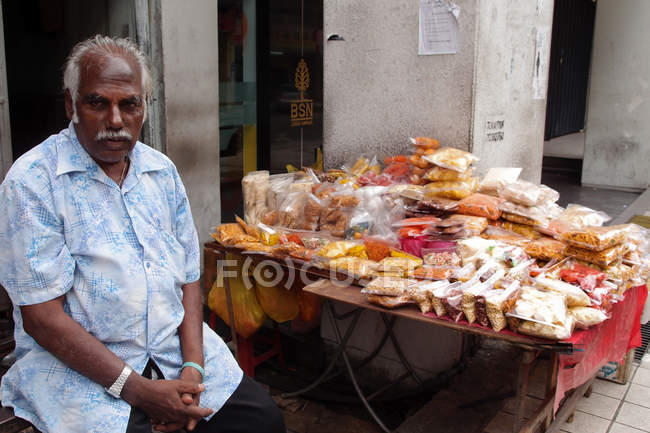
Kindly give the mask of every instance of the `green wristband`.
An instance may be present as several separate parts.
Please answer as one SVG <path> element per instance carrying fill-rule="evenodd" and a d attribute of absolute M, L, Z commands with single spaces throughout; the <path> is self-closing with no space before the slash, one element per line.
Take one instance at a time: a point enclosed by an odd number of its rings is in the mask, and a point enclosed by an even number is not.
<path fill-rule="evenodd" d="M 202 382 L 205 378 L 205 369 L 198 364 L 193 362 L 186 362 L 182 365 L 181 370 L 181 371 L 186 367 L 192 367 L 198 371 L 199 371 L 202 377 Z"/>

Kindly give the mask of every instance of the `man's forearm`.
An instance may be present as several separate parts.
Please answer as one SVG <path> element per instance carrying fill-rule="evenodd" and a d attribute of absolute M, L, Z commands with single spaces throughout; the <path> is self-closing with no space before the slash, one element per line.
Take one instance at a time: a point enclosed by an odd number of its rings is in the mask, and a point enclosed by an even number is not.
<path fill-rule="evenodd" d="M 183 305 L 185 312 L 184 318 L 178 329 L 182 354 L 184 362 L 194 362 L 202 366 L 204 365 L 203 342 L 203 335 L 202 333 L 203 327 L 202 291 L 199 281 L 182 285 L 183 295 Z"/>
<path fill-rule="evenodd" d="M 89 333 L 80 325 L 63 311 L 63 297 L 40 304 L 20 307 L 25 331 L 41 346 L 60 360 L 66 365 L 105 387 L 110 387 L 119 375 L 126 364 L 112 352 L 101 342 Z"/>

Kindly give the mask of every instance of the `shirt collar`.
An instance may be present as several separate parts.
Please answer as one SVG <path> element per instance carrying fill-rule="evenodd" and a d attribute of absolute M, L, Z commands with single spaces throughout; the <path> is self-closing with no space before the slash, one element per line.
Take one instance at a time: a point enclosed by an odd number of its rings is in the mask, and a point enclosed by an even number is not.
<path fill-rule="evenodd" d="M 99 167 L 78 140 L 73 122 L 70 122 L 68 128 L 60 133 L 69 139 L 60 140 L 57 145 L 57 168 L 56 172 L 57 176 L 68 173 L 78 171 L 95 173 Z M 132 150 L 129 154 L 132 169 L 138 177 L 141 173 L 164 169 L 165 165 L 162 159 L 150 154 L 146 155 L 142 146 L 147 146 L 138 141 Z"/>

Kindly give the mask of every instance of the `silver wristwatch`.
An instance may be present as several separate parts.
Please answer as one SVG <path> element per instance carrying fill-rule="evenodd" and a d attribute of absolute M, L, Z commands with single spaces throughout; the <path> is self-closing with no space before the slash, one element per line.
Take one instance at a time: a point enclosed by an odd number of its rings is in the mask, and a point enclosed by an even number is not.
<path fill-rule="evenodd" d="M 129 376 L 133 370 L 129 365 L 125 365 L 122 371 L 114 383 L 110 387 L 105 389 L 111 396 L 115 398 L 119 398 L 122 390 Z"/>

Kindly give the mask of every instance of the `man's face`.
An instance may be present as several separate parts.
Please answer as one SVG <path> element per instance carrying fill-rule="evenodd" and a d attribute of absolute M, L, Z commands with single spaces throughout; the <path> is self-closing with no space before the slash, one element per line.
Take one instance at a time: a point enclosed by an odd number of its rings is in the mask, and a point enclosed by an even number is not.
<path fill-rule="evenodd" d="M 114 163 L 123 160 L 133 147 L 139 136 L 143 124 L 144 114 L 144 98 L 140 68 L 136 60 L 115 55 L 98 54 L 90 52 L 80 62 L 80 80 L 76 105 L 78 121 L 75 125 L 75 131 L 80 142 L 93 159 L 99 163 Z M 67 115 L 72 120 L 74 111 L 71 95 L 66 90 L 65 98 Z"/>

